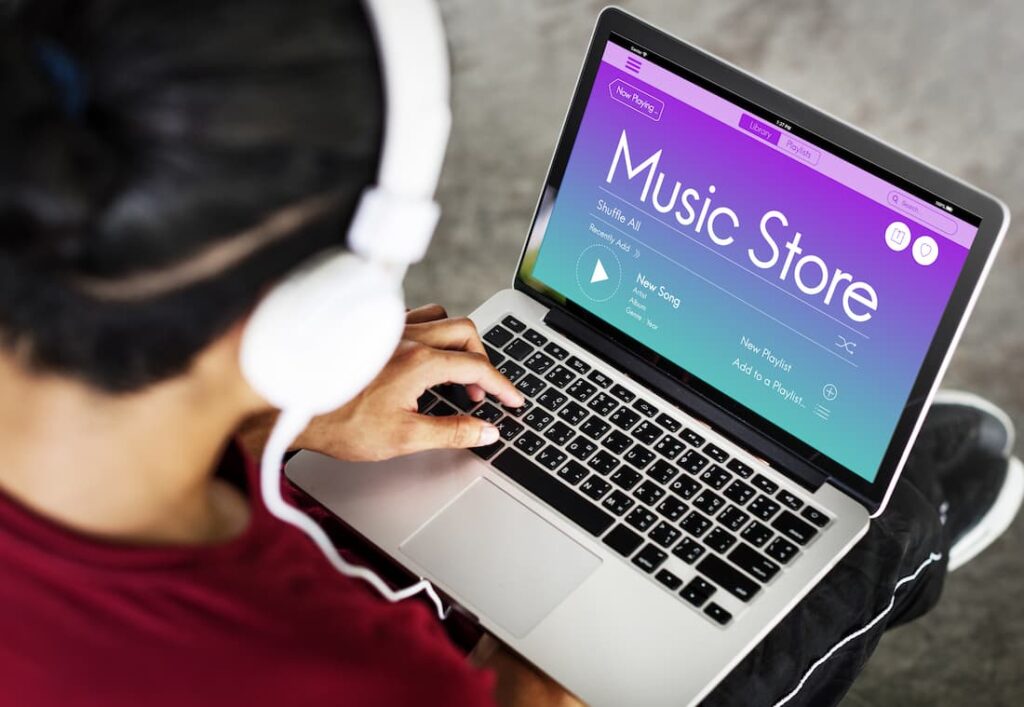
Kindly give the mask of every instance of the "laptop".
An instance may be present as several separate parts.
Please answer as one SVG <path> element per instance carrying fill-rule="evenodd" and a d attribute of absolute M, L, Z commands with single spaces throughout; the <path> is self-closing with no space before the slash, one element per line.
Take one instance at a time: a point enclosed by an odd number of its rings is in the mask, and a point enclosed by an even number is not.
<path fill-rule="evenodd" d="M 286 470 L 292 480 L 397 563 L 436 584 L 458 608 L 586 702 L 598 705 L 696 704 L 841 560 L 885 506 L 1009 221 L 1004 204 L 618 9 L 608 8 L 598 20 L 511 287 L 497 292 L 472 313 L 494 365 L 526 395 L 526 405 L 508 410 L 492 399 L 475 404 L 460 386 L 442 386 L 419 399 L 427 415 L 472 415 L 497 423 L 503 439 L 472 451 L 434 451 L 380 463 L 343 463 L 310 453 L 297 454 Z"/>

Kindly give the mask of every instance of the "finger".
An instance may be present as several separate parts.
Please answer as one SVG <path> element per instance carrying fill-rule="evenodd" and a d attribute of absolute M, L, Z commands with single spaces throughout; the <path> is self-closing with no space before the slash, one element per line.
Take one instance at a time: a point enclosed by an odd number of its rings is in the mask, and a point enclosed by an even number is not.
<path fill-rule="evenodd" d="M 407 325 L 404 337 L 439 349 L 460 350 L 482 354 L 486 352 L 475 325 L 469 318 L 462 317 Z"/>
<path fill-rule="evenodd" d="M 491 444 L 499 439 L 499 431 L 495 426 L 477 418 L 463 415 L 444 417 L 434 417 L 427 415 L 415 415 L 415 419 L 405 436 L 407 448 L 409 453 L 431 449 L 456 448 L 467 448 Z"/>
<path fill-rule="evenodd" d="M 513 384 L 493 367 L 485 355 L 467 352 L 441 350 L 425 346 L 418 349 L 415 369 L 419 385 L 426 389 L 442 383 L 455 383 L 469 386 L 475 384 L 485 391 L 497 397 L 505 406 L 517 407 L 524 403 L 523 395 L 515 388 Z"/>
<path fill-rule="evenodd" d="M 429 304 L 408 310 L 406 314 L 406 320 L 407 324 L 414 324 L 444 319 L 448 316 L 446 310 L 440 304 Z"/>

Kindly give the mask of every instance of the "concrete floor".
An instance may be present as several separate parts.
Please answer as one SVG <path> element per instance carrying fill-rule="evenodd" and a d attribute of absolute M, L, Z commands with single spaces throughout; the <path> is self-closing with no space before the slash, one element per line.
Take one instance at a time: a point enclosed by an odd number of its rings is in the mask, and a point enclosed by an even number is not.
<path fill-rule="evenodd" d="M 1015 419 L 1024 421 L 1024 316 L 1019 308 L 1024 294 L 1021 194 L 1024 190 L 1024 73 L 1024 3 L 1014 0 L 880 2 L 779 0 L 621 0 L 624 7 L 905 150 L 1004 198 L 1011 206 L 1015 220 L 944 384 L 978 391 L 1006 408 Z M 409 294 L 412 302 L 438 301 L 463 314 L 510 280 L 596 14 L 604 3 L 597 0 L 441 0 L 453 52 L 454 131 L 440 194 L 445 212 L 431 255 L 410 275 Z M 1024 585 L 1024 518 L 980 558 L 950 578 L 940 606 L 926 618 L 887 635 L 844 705 L 1004 705 L 1024 702 L 1024 612 L 1019 594 Z"/>

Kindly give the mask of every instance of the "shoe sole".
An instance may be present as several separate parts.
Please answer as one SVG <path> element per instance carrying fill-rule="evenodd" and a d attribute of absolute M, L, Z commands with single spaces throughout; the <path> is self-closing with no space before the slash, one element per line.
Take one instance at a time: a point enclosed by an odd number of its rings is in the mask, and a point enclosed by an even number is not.
<path fill-rule="evenodd" d="M 1000 537 L 1011 525 L 1024 501 L 1024 465 L 1019 458 L 1013 457 L 1009 461 L 1003 485 L 993 505 L 985 515 L 950 548 L 947 572 L 953 572 L 968 563 Z"/>
<path fill-rule="evenodd" d="M 974 393 L 966 391 L 947 389 L 939 389 L 933 399 L 933 404 L 939 403 L 943 404 L 960 405 L 979 409 L 997 419 L 1007 430 L 1008 435 L 1007 442 L 1003 451 L 1003 456 L 1010 457 L 1013 451 L 1015 443 L 1015 427 L 1013 422 L 1005 411 L 990 401 Z"/>

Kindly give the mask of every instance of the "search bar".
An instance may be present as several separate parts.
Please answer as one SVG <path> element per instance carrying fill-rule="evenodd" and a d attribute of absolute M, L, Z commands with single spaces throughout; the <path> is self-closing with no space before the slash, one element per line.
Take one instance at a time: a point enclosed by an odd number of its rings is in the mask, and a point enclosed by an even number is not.
<path fill-rule="evenodd" d="M 888 205 L 913 217 L 920 222 L 928 225 L 948 235 L 954 235 L 958 229 L 956 221 L 940 213 L 932 207 L 925 203 L 904 193 L 896 191 L 889 191 L 887 198 Z"/>

